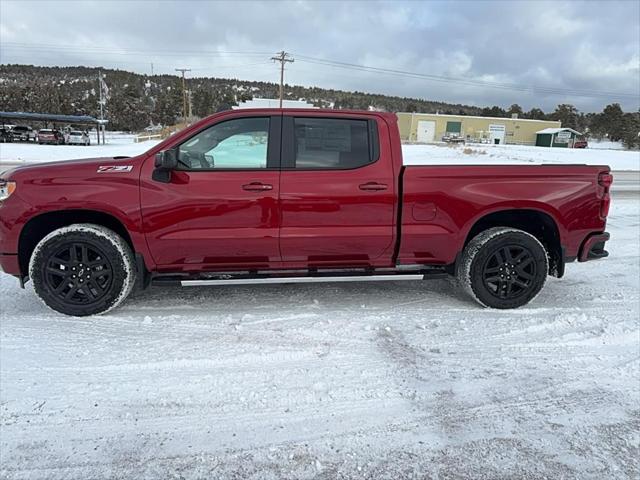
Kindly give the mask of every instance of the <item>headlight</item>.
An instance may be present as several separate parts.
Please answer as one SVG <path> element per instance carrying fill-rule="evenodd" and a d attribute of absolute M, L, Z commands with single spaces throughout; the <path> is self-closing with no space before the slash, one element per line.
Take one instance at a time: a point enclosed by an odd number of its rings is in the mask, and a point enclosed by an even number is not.
<path fill-rule="evenodd" d="M 0 180 L 0 201 L 3 201 L 7 199 L 16 189 L 16 183 L 14 182 L 9 182 L 2 180 Z"/>

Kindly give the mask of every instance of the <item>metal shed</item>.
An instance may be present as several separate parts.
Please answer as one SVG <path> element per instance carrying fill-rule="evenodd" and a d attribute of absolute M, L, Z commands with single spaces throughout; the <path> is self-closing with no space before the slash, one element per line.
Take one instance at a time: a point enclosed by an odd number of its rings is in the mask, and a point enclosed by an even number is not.
<path fill-rule="evenodd" d="M 563 128 L 547 128 L 536 132 L 536 146 L 570 148 L 574 145 L 576 138 L 582 136 L 583 134 L 577 131 L 567 127 Z"/>

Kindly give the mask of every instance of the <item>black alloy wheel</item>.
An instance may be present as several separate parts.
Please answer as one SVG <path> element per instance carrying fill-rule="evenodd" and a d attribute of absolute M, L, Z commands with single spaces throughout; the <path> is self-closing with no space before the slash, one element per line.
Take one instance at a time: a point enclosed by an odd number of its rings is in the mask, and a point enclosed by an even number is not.
<path fill-rule="evenodd" d="M 535 298 L 544 286 L 548 274 L 549 264 L 546 250 L 538 238 L 525 231 L 508 227 L 493 227 L 479 233 L 470 240 L 456 266 L 456 274 L 459 284 L 478 302 L 487 307 L 502 309 L 516 308 L 526 304 Z"/>
<path fill-rule="evenodd" d="M 46 266 L 45 281 L 47 286 L 53 294 L 63 301 L 75 305 L 85 305 L 102 300 L 109 291 L 113 278 L 113 269 L 110 262 L 102 251 L 94 245 L 83 243 L 70 243 L 48 257 Z"/>
<path fill-rule="evenodd" d="M 72 224 L 53 231 L 47 235 L 36 245 L 29 262 L 29 275 L 33 283 L 35 292 L 46 305 L 57 311 L 68 315 L 81 316 L 105 313 L 122 303 L 134 287 L 137 273 L 134 255 L 129 244 L 118 234 L 104 226 L 92 224 Z"/>
<path fill-rule="evenodd" d="M 484 265 L 483 272 L 483 282 L 487 290 L 500 299 L 512 299 L 524 294 L 533 287 L 536 274 L 536 263 L 532 253 L 525 247 L 518 245 L 507 245 L 499 248 L 488 258 Z"/>

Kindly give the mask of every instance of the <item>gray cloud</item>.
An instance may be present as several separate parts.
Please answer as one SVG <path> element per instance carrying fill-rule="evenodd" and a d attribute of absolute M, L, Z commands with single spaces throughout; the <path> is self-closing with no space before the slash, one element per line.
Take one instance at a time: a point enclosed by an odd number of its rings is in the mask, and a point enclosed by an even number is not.
<path fill-rule="evenodd" d="M 155 73 L 173 73 L 174 67 L 191 66 L 193 76 L 216 76 L 277 81 L 277 67 L 268 61 L 270 54 L 284 48 L 298 58 L 288 69 L 286 80 L 290 83 L 391 94 L 478 105 L 519 103 L 526 108 L 538 106 L 548 111 L 561 102 L 573 103 L 584 111 L 598 111 L 609 102 L 618 101 L 628 110 L 638 109 L 638 98 L 618 98 L 601 92 L 640 94 L 640 2 L 323 2 L 319 1 L 211 2 L 131 2 L 109 1 L 79 2 L 0 1 L 0 62 L 51 65 L 100 65 L 148 73 L 153 61 Z M 304 61 L 304 56 L 491 83 L 539 86 L 556 91 L 552 94 L 389 75 L 314 64 Z M 577 90 L 601 93 L 595 98 L 575 95 Z M 58 49 L 41 45 L 74 45 Z M 38 44 L 36 49 L 21 44 Z"/>

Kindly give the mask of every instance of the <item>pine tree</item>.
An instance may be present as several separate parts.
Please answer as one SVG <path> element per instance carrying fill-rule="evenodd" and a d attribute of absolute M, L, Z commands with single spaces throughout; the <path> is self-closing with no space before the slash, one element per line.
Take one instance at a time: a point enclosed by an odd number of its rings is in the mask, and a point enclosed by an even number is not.
<path fill-rule="evenodd" d="M 546 115 L 541 109 L 537 108 L 532 108 L 532 109 L 524 114 L 523 117 L 529 119 L 542 120 L 546 120 Z"/>
<path fill-rule="evenodd" d="M 636 149 L 640 148 L 640 110 L 637 112 L 624 114 L 622 119 L 623 123 L 621 134 L 621 139 L 627 149 Z"/>
<path fill-rule="evenodd" d="M 560 121 L 562 126 L 575 129 L 579 128 L 578 125 L 578 111 L 573 105 L 569 104 L 559 104 L 553 114 L 551 114 L 551 119 Z"/>
<path fill-rule="evenodd" d="M 521 105 L 516 104 L 512 104 L 507 111 L 507 116 L 511 117 L 513 114 L 517 114 L 518 117 L 522 117 L 523 113 L 522 107 L 519 106 Z"/>
<path fill-rule="evenodd" d="M 164 125 L 174 125 L 182 115 L 183 102 L 182 89 L 177 78 L 176 78 L 172 85 L 168 85 L 165 89 L 158 94 L 157 98 L 155 111 L 153 113 L 153 119 L 154 123 Z"/>
<path fill-rule="evenodd" d="M 110 128 L 118 130 L 140 130 L 146 126 L 148 118 L 139 90 L 133 85 L 127 85 L 122 91 L 117 91 L 113 93 L 107 104 L 107 108 L 109 113 Z"/>

